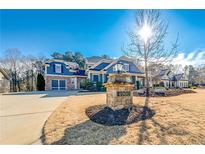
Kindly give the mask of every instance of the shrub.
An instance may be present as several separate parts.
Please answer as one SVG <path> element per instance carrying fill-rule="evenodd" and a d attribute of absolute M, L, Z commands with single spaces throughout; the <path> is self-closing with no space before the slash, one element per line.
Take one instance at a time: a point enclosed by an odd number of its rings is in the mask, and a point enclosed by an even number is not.
<path fill-rule="evenodd" d="M 88 90 L 92 89 L 93 85 L 93 83 L 88 79 L 86 79 L 82 81 L 81 84 L 81 88 L 86 89 L 84 90 Z"/>
<path fill-rule="evenodd" d="M 196 89 L 198 87 L 195 85 L 189 84 L 188 87 L 192 89 Z"/>
<path fill-rule="evenodd" d="M 96 86 L 97 91 L 101 91 L 103 86 L 102 83 L 103 82 L 98 82 L 97 81 Z"/>
<path fill-rule="evenodd" d="M 160 82 L 159 85 L 160 87 L 164 87 L 164 82 Z"/>
<path fill-rule="evenodd" d="M 194 89 L 198 88 L 195 86 L 190 87 L 193 89 Z"/>
<path fill-rule="evenodd" d="M 42 74 L 38 74 L 37 77 L 37 90 L 40 91 L 44 91 L 45 89 L 45 82 L 44 78 Z"/>

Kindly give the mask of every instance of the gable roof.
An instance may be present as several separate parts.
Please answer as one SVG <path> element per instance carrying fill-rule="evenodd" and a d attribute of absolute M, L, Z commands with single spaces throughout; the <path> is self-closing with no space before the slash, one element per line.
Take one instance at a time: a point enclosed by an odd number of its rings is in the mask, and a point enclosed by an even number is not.
<path fill-rule="evenodd" d="M 45 64 L 47 64 L 53 62 L 58 62 L 63 63 L 67 66 L 68 66 L 73 69 L 79 68 L 79 67 L 78 63 L 74 62 L 70 62 L 62 60 L 56 59 L 51 59 L 45 62 Z"/>
<path fill-rule="evenodd" d="M 137 67 L 134 61 L 135 60 L 126 56 L 123 56 L 119 57 L 120 58 L 113 60 L 115 61 L 111 61 L 113 62 L 111 63 L 106 67 L 103 69 L 106 70 L 115 64 L 116 64 L 121 60 L 127 61 L 131 62 Z"/>
<path fill-rule="evenodd" d="M 103 69 L 111 63 L 105 62 L 103 62 L 101 63 L 95 67 L 90 69 L 90 70 L 94 70 L 99 71 Z"/>
<path fill-rule="evenodd" d="M 90 57 L 86 57 L 86 63 L 94 63 L 94 64 L 98 62 L 99 62 L 99 61 L 104 59 L 105 60 L 112 60 L 108 58 L 106 59 L 101 56 L 92 56 Z"/>
<path fill-rule="evenodd" d="M 184 78 L 184 74 L 182 72 L 181 74 L 177 74 L 173 75 L 173 76 L 172 80 L 174 81 L 185 80 L 189 80 Z"/>
<path fill-rule="evenodd" d="M 86 70 L 93 70 L 100 71 L 104 69 L 106 67 L 111 63 L 112 63 L 112 60 L 104 59 L 103 59 L 99 61 L 89 68 Z"/>
<path fill-rule="evenodd" d="M 164 75 L 167 75 L 168 78 L 166 78 L 172 81 L 187 80 L 189 79 L 184 78 L 184 73 L 178 74 L 171 74 L 170 76 L 171 71 L 168 69 L 164 69 L 160 71 L 159 74 L 158 74 L 155 76 L 153 77 L 156 79 L 165 79 L 161 77 L 164 77 Z"/>
<path fill-rule="evenodd" d="M 2 68 L 0 68 L 0 71 L 4 76 L 7 80 L 10 80 L 10 78 L 7 72 Z"/>
<path fill-rule="evenodd" d="M 124 57 L 119 57 L 121 58 L 113 60 L 103 59 L 101 60 L 97 63 L 91 67 L 87 69 L 87 71 L 89 70 L 93 71 L 91 70 L 98 71 L 107 71 L 114 65 L 120 62 L 131 63 L 136 67 L 136 72 L 129 72 L 131 73 L 135 73 L 144 74 L 144 72 L 140 70 L 136 64 L 133 60 L 134 59 L 129 59 L 128 57 L 122 56 Z"/>
<path fill-rule="evenodd" d="M 160 78 L 161 77 L 165 75 L 168 75 L 171 71 L 168 69 L 163 69 L 165 70 L 161 70 L 159 74 Z"/>

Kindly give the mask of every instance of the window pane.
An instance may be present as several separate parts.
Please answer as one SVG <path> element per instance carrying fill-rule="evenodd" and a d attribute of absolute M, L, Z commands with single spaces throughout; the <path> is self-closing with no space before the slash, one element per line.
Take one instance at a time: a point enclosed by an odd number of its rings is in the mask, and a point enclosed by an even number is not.
<path fill-rule="evenodd" d="M 98 81 L 98 75 L 93 75 L 93 81 L 96 82 Z"/>
<path fill-rule="evenodd" d="M 52 80 L 52 87 L 58 87 L 58 80 Z"/>
<path fill-rule="evenodd" d="M 61 73 L 61 65 L 59 64 L 55 64 L 55 72 L 57 73 Z"/>

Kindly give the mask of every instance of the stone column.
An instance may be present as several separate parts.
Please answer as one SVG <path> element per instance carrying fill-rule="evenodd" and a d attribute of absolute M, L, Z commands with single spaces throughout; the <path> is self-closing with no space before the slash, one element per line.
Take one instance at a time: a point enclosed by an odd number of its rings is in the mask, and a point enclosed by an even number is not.
<path fill-rule="evenodd" d="M 124 108 L 129 108 L 133 103 L 133 92 L 134 84 L 131 83 L 129 79 L 129 81 L 126 80 L 130 77 L 132 77 L 125 74 L 117 74 L 109 76 L 109 80 L 108 81 L 105 85 L 107 93 L 106 94 L 106 100 L 107 106 L 113 109 L 114 110 L 118 110 Z"/>

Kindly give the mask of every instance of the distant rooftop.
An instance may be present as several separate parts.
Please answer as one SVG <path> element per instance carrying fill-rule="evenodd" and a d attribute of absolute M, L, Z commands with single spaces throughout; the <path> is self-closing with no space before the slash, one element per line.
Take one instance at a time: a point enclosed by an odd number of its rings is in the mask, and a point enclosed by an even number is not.
<path fill-rule="evenodd" d="M 107 58 L 102 56 L 92 56 L 90 57 L 86 57 L 87 62 L 92 63 L 96 63 L 103 59 L 113 60 L 111 58 Z"/>

